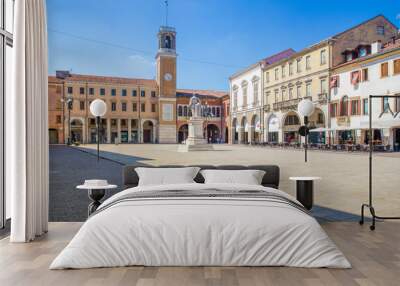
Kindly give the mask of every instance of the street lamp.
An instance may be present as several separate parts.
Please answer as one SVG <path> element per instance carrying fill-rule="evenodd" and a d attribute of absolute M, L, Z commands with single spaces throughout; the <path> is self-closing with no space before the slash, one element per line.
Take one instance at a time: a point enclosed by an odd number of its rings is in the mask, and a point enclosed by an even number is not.
<path fill-rule="evenodd" d="M 72 94 L 68 94 L 67 97 L 66 104 L 67 102 L 68 114 L 68 133 L 69 131 L 67 145 L 71 145 L 71 135 L 72 137 L 71 128 L 71 111 L 73 108 L 73 98 Z"/>
<path fill-rule="evenodd" d="M 95 99 L 90 105 L 90 111 L 92 114 L 92 115 L 96 117 L 97 137 L 97 160 L 99 161 L 99 152 L 100 134 L 99 130 L 100 128 L 100 118 L 106 114 L 107 108 L 106 104 L 103 100 L 99 99 Z"/>
<path fill-rule="evenodd" d="M 305 162 L 307 162 L 308 133 L 309 133 L 308 124 L 308 117 L 313 114 L 314 110 L 314 105 L 311 100 L 307 99 L 304 99 L 298 103 L 298 111 L 300 115 L 304 117 L 304 126 L 300 127 L 299 134 L 305 137 L 305 142 L 304 146 L 305 150 Z"/>

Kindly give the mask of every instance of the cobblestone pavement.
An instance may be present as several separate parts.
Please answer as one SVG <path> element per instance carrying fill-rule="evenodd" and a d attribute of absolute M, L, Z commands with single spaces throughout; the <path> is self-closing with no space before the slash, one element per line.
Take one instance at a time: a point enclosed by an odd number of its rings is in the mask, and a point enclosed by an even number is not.
<path fill-rule="evenodd" d="M 248 165 L 253 164 L 278 164 L 281 169 L 281 189 L 291 194 L 295 194 L 295 183 L 289 180 L 289 176 L 319 176 L 323 179 L 315 183 L 315 203 L 323 207 L 359 215 L 361 203 L 368 201 L 368 153 L 353 153 L 333 151 L 310 151 L 308 164 L 304 162 L 304 150 L 298 150 L 265 147 L 255 147 L 240 145 L 214 145 L 216 151 L 204 151 L 184 153 L 177 152 L 178 146 L 170 144 L 123 144 L 117 145 L 105 144 L 101 146 L 102 152 L 107 152 L 107 157 L 118 160 L 120 156 L 134 156 L 138 162 L 151 165 L 170 164 L 240 164 Z M 379 215 L 386 216 L 400 216 L 400 152 L 396 153 L 374 153 L 373 183 L 374 205 Z M 85 145 L 80 148 L 92 149 L 96 147 L 92 145 Z"/>
<path fill-rule="evenodd" d="M 49 218 L 50 221 L 84 221 L 87 217 L 87 207 L 90 201 L 86 190 L 78 190 L 74 187 L 83 183 L 85 179 L 94 179 L 96 178 L 107 179 L 109 183 L 116 184 L 121 186 L 122 178 L 122 165 L 113 161 L 101 159 L 98 163 L 96 157 L 92 155 L 70 147 L 61 145 L 50 145 L 50 165 Z M 106 198 L 120 190 L 107 191 Z"/>
<path fill-rule="evenodd" d="M 95 146 L 70 147 L 61 145 L 50 145 L 50 221 L 84 221 L 87 217 L 87 208 L 89 201 L 86 191 L 74 188 L 86 179 L 95 178 L 106 179 L 112 184 L 122 185 L 122 171 L 123 165 L 130 164 L 156 165 L 160 163 L 164 164 L 185 163 L 206 163 L 232 164 L 236 163 L 247 164 L 257 164 L 261 162 L 250 160 L 252 152 L 260 154 L 260 150 L 253 148 L 244 149 L 234 146 L 218 146 L 219 151 L 190 153 L 189 157 L 185 154 L 175 152 L 176 145 L 102 145 L 101 160 L 97 162 Z M 339 210 L 340 206 L 332 208 L 320 205 L 320 197 L 317 192 L 316 206 L 312 209 L 313 215 L 321 221 L 358 221 L 358 216 L 351 213 Z M 282 182 L 281 186 L 283 190 L 288 190 L 287 173 L 282 171 Z M 245 156 L 246 162 L 231 159 L 238 156 Z M 107 193 L 107 197 L 119 191 L 121 188 Z M 175 159 L 169 162 L 169 155 L 173 155 Z M 214 159 L 220 157 L 219 162 Z M 203 160 L 197 161 L 200 156 Z M 289 188 L 289 193 L 294 191 Z"/>

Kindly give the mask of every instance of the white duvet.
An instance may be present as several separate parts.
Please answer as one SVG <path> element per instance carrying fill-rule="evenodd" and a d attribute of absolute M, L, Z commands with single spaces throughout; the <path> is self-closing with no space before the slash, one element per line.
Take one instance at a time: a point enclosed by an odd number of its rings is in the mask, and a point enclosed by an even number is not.
<path fill-rule="evenodd" d="M 289 205 L 259 199 L 233 198 L 194 198 L 181 199 L 177 198 L 165 198 L 134 201 L 125 201 L 111 206 L 88 219 L 68 245 L 51 264 L 49 269 L 107 267 L 135 265 L 156 266 L 280 266 L 350 268 L 350 264 L 313 217 Z M 138 187 L 125 190 L 106 200 L 100 207 L 101 208 L 117 198 L 132 192 L 179 190 L 201 190 L 212 188 L 232 190 L 262 190 L 286 196 L 294 201 L 295 199 L 279 190 L 251 185 L 211 184 L 183 184 L 177 185 Z"/>

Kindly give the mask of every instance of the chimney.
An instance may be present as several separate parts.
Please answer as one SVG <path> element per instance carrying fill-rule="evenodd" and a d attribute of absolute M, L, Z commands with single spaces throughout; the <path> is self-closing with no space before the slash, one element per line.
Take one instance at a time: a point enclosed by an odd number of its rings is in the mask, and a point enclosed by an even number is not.
<path fill-rule="evenodd" d="M 373 42 L 371 45 L 371 54 L 375 54 L 381 51 L 382 46 L 381 41 L 375 41 L 377 42 Z"/>

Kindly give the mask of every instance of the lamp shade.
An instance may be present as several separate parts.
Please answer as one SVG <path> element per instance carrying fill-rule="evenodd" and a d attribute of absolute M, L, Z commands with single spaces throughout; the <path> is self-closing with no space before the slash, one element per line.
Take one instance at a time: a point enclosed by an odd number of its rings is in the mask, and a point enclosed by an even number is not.
<path fill-rule="evenodd" d="M 103 100 L 99 99 L 95 99 L 90 105 L 90 110 L 93 116 L 97 117 L 101 117 L 104 116 L 107 110 L 107 108 L 106 104 Z"/>
<path fill-rule="evenodd" d="M 299 102 L 298 107 L 298 111 L 300 115 L 304 117 L 309 116 L 314 112 L 314 105 L 311 100 L 307 99 L 303 99 L 303 100 Z"/>

